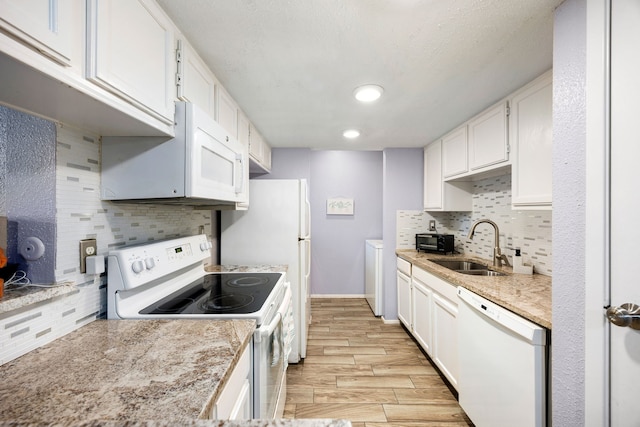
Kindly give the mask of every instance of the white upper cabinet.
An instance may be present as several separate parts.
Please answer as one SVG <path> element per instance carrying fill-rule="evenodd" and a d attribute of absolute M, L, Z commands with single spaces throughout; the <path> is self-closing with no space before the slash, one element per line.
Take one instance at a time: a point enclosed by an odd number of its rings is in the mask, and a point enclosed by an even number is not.
<path fill-rule="evenodd" d="M 237 129 L 238 141 L 243 144 L 249 150 L 250 142 L 250 130 L 251 124 L 247 117 L 242 111 L 238 109 L 237 116 L 237 124 L 238 128 Z"/>
<path fill-rule="evenodd" d="M 238 126 L 237 117 L 238 106 L 228 93 L 220 86 L 218 89 L 218 112 L 217 119 L 218 123 L 234 137 L 237 139 Z"/>
<path fill-rule="evenodd" d="M 447 178 L 466 173 L 468 170 L 468 143 L 467 126 L 463 125 L 442 138 L 442 169 L 443 177 Z"/>
<path fill-rule="evenodd" d="M 501 102 L 485 111 L 468 122 L 469 142 L 469 158 L 470 170 L 475 171 L 509 161 L 509 154 L 507 122 L 507 102 Z"/>
<path fill-rule="evenodd" d="M 436 141 L 426 146 L 424 150 L 424 210 L 442 210 L 442 203 L 442 141 Z"/>
<path fill-rule="evenodd" d="M 250 126 L 249 145 L 249 151 L 251 163 L 250 166 L 250 172 L 255 173 L 268 173 L 271 169 L 271 147 L 266 142 L 261 135 L 253 125 Z"/>
<path fill-rule="evenodd" d="M 443 140 L 438 140 L 426 146 L 424 150 L 424 211 L 471 211 L 472 207 L 471 186 L 471 182 L 445 182 L 443 179 L 442 156 L 443 150 Z"/>
<path fill-rule="evenodd" d="M 516 93 L 511 100 L 510 137 L 513 150 L 512 196 L 512 205 L 514 209 L 550 209 L 552 204 L 552 72 L 547 72 Z"/>
<path fill-rule="evenodd" d="M 74 31 L 73 33 L 75 12 L 83 10 L 82 1 L 72 0 L 0 0 L 0 27 L 13 36 L 27 43 L 40 52 L 59 63 L 67 66 L 71 64 L 73 55 Z"/>
<path fill-rule="evenodd" d="M 178 40 L 177 61 L 178 70 L 177 85 L 177 96 L 179 100 L 192 103 L 197 105 L 211 117 L 214 118 L 216 113 L 216 104 L 215 100 L 217 81 L 209 69 L 189 43 L 185 40 Z"/>
<path fill-rule="evenodd" d="M 88 5 L 87 78 L 99 86 L 126 100 L 147 113 L 164 122 L 174 123 L 175 78 L 176 63 L 174 54 L 173 27 L 171 22 L 155 2 L 148 0 L 89 0 Z"/>

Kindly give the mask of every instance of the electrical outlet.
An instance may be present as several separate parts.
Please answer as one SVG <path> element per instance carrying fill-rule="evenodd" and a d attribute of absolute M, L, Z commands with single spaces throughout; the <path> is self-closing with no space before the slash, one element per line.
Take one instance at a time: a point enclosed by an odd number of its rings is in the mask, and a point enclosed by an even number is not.
<path fill-rule="evenodd" d="M 436 231 L 436 221 L 434 220 L 429 220 L 429 231 Z"/>
<path fill-rule="evenodd" d="M 96 239 L 85 239 L 80 241 L 80 273 L 86 273 L 86 259 L 88 256 L 92 256 L 97 254 L 97 244 Z"/>

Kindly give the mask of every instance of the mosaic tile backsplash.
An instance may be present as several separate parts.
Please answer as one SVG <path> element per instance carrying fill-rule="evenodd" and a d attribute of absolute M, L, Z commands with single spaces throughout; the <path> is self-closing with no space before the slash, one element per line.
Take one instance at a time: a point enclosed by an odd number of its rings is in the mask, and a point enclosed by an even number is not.
<path fill-rule="evenodd" d="M 0 365 L 106 315 L 106 276 L 94 277 L 79 272 L 79 241 L 88 238 L 97 238 L 98 254 L 107 256 L 109 250 L 121 246 L 199 233 L 202 227 L 208 235 L 211 231 L 211 211 L 178 206 L 117 203 L 100 200 L 100 140 L 98 135 L 94 135 L 61 125 L 56 125 L 56 202 L 55 217 L 57 242 L 56 240 L 55 282 L 71 281 L 77 284 L 78 292 L 62 298 L 0 315 L 0 335 L 3 339 L 0 348 Z"/>
<path fill-rule="evenodd" d="M 485 218 L 493 221 L 498 225 L 500 234 L 499 239 L 500 246 L 511 262 L 516 248 L 520 248 L 525 263 L 532 264 L 536 273 L 548 275 L 552 275 L 552 211 L 517 211 L 511 209 L 511 174 L 479 180 L 473 184 L 473 212 L 441 212 L 397 211 L 397 236 L 398 248 L 405 249 L 415 248 L 415 233 L 427 232 L 429 220 L 435 220 L 437 233 L 447 233 L 455 235 L 456 252 L 490 260 L 493 252 L 494 238 L 494 229 L 489 225 L 481 224 L 476 229 L 473 240 L 469 240 L 467 236 L 471 226 L 475 221 Z"/>

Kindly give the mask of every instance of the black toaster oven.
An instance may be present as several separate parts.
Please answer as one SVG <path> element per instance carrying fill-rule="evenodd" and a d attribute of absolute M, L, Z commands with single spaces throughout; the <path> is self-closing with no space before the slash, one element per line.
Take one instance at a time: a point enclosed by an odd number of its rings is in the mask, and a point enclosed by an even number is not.
<path fill-rule="evenodd" d="M 416 250 L 418 251 L 442 253 L 444 254 L 449 253 L 453 253 L 454 249 L 454 235 L 450 234 L 420 233 L 415 236 L 416 244 Z"/>

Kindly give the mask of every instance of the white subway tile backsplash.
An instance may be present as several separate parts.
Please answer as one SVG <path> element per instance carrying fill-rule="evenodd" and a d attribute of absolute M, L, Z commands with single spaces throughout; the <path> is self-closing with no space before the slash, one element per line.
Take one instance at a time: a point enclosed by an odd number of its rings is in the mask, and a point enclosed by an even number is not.
<path fill-rule="evenodd" d="M 0 364 L 7 362 L 87 324 L 106 314 L 106 275 L 95 278 L 79 272 L 79 241 L 88 238 L 97 238 L 98 253 L 107 256 L 109 249 L 126 245 L 187 235 L 197 234 L 201 225 L 209 233 L 211 229 L 211 211 L 188 207 L 148 204 L 118 203 L 100 200 L 100 137 L 58 124 L 56 143 L 56 255 L 55 278 L 57 282 L 71 281 L 77 284 L 79 292 L 10 314 L 0 319 Z"/>
<path fill-rule="evenodd" d="M 427 231 L 429 220 L 435 219 L 437 224 L 437 232 L 454 234 L 456 251 L 462 254 L 467 254 L 491 260 L 494 244 L 494 229 L 489 225 L 479 225 L 472 240 L 467 239 L 469 230 L 474 222 L 483 218 L 489 219 L 498 224 L 500 233 L 499 244 L 511 261 L 515 248 L 520 248 L 525 263 L 533 263 L 536 273 L 552 275 L 552 230 L 551 211 L 513 211 L 511 207 L 511 174 L 479 180 L 473 184 L 472 212 L 448 212 L 444 213 L 411 211 L 397 211 L 397 241 L 403 245 L 397 248 L 415 248 L 414 234 Z M 408 245 L 409 240 L 414 243 Z"/>

